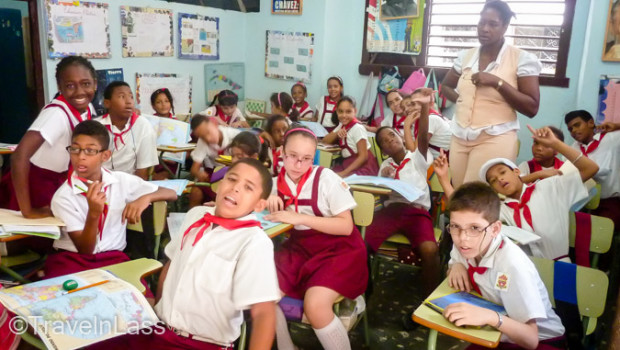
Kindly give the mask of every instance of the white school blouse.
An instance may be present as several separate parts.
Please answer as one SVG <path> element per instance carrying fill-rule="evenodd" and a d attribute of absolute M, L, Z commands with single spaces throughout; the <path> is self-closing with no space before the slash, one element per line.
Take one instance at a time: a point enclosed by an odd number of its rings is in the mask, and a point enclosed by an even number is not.
<path fill-rule="evenodd" d="M 605 199 L 613 197 L 620 197 L 620 131 L 607 132 L 596 149 L 587 155 L 593 161 L 599 166 L 599 170 L 593 178 L 597 183 L 601 184 L 601 198 Z M 580 150 L 580 143 L 576 141 L 572 144 L 573 148 Z M 601 133 L 594 134 L 593 142 L 600 139 Z M 587 149 L 590 144 L 583 146 Z"/>
<path fill-rule="evenodd" d="M 368 135 L 366 130 L 362 123 L 357 123 L 347 131 L 346 144 L 352 149 L 355 154 L 351 154 L 349 150 L 345 148 L 342 149 L 341 153 L 344 158 L 347 158 L 358 153 L 357 147 L 357 143 L 362 139 L 366 140 L 366 148 L 369 150 L 371 147 L 370 143 L 368 139 Z M 337 133 L 343 127 L 341 123 L 331 132 Z"/>
<path fill-rule="evenodd" d="M 399 179 L 424 192 L 423 195 L 414 201 L 414 203 L 423 207 L 428 211 L 431 205 L 430 196 L 430 192 L 428 184 L 426 180 L 428 167 L 429 168 L 433 161 L 433 157 L 429 151 L 425 157 L 416 149 L 415 153 L 408 150 L 401 164 L 407 160 L 407 162 L 399 172 Z M 386 207 L 393 203 L 404 203 L 408 204 L 412 203 L 393 190 L 389 197 L 385 202 Z M 384 169 L 389 168 L 392 170 L 392 178 L 394 178 L 397 166 L 393 158 L 388 158 L 382 162 L 379 172 L 380 177 Z"/>
<path fill-rule="evenodd" d="M 218 128 L 222 135 L 221 147 L 219 144 L 207 144 L 203 139 L 199 138 L 195 149 L 191 152 L 191 156 L 194 162 L 203 163 L 205 168 L 215 168 L 215 160 L 219 153 L 225 151 L 236 135 L 237 135 L 242 131 L 239 129 L 220 125 Z"/>
<path fill-rule="evenodd" d="M 164 284 L 162 298 L 155 306 L 155 311 L 162 320 L 173 327 L 207 339 L 214 344 L 229 345 L 239 337 L 241 325 L 243 321 L 243 310 L 248 309 L 254 304 L 280 300 L 280 295 L 274 259 L 274 250 L 272 242 L 260 227 L 243 228 L 230 231 L 220 226 L 207 230 L 195 246 L 191 246 L 200 227 L 190 230 L 181 250 L 181 242 L 184 231 L 208 212 L 214 214 L 215 208 L 200 206 L 192 209 L 187 213 L 180 230 L 181 234 L 177 236 L 166 246 L 165 251 L 171 262 Z M 256 220 L 255 215 L 251 214 L 237 220 Z"/>
<path fill-rule="evenodd" d="M 231 125 L 236 122 L 245 121 L 246 121 L 245 116 L 244 118 L 243 114 L 239 108 L 235 108 L 235 109 L 227 124 L 230 126 Z M 221 120 L 221 119 L 217 114 L 217 108 L 216 106 L 212 106 L 199 113 L 200 114 L 209 117 L 215 117 Z"/>

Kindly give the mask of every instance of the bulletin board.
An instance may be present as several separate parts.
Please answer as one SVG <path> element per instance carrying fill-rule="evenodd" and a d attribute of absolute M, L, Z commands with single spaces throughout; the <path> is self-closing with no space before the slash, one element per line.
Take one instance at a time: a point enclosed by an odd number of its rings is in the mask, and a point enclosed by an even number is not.
<path fill-rule="evenodd" d="M 99 3 L 75 1 L 46 0 L 45 4 L 48 53 L 49 58 L 60 58 L 73 55 L 78 55 L 89 58 L 110 58 L 110 43 L 108 9 L 108 3 Z"/>
<path fill-rule="evenodd" d="M 606 122 L 620 123 L 620 77 L 615 77 L 601 76 L 599 90 L 599 104 L 598 111 L 595 122 L 599 124 Z"/>
<path fill-rule="evenodd" d="M 265 76 L 278 79 L 301 81 L 306 83 L 310 82 L 311 74 L 311 66 L 314 47 L 314 33 L 290 32 L 274 31 L 266 30 L 266 37 Z"/>
<path fill-rule="evenodd" d="M 136 99 L 142 114 L 155 114 L 150 101 L 151 94 L 156 90 L 162 88 L 167 88 L 171 92 L 174 102 L 175 114 L 191 114 L 192 102 L 192 76 L 182 77 L 176 74 L 156 73 L 152 74 L 146 73 L 136 73 Z"/>
<path fill-rule="evenodd" d="M 172 11 L 167 9 L 144 8 L 127 6 L 121 6 L 121 28 L 123 57 L 148 57 L 173 56 L 173 45 L 172 41 L 173 27 Z"/>
<path fill-rule="evenodd" d="M 210 17 L 193 14 L 178 13 L 178 24 L 179 38 L 178 57 L 182 59 L 192 59 L 215 60 L 219 60 L 219 18 L 215 17 Z"/>
<path fill-rule="evenodd" d="M 103 96 L 106 86 L 110 83 L 114 81 L 124 81 L 124 74 L 122 68 L 117 68 L 115 69 L 110 69 L 96 70 L 97 78 L 97 89 L 92 103 L 96 111 L 98 116 L 105 114 L 105 110 L 103 101 L 105 96 Z"/>
<path fill-rule="evenodd" d="M 382 14 L 379 7 L 378 2 L 383 0 L 369 0 L 369 4 L 367 8 L 366 49 L 369 52 L 374 52 L 391 53 L 409 55 L 419 55 L 422 50 L 422 38 L 424 23 L 424 14 L 425 0 L 419 0 L 413 1 L 418 10 L 416 17 L 403 17 L 399 16 L 393 17 L 384 16 L 384 18 L 399 18 L 397 19 L 380 20 Z"/>
<path fill-rule="evenodd" d="M 205 90 L 207 94 L 207 100 L 208 104 L 221 90 L 230 90 L 237 94 L 240 100 L 245 100 L 245 90 L 244 86 L 245 82 L 245 68 L 244 63 L 216 63 L 214 64 L 205 64 Z"/>

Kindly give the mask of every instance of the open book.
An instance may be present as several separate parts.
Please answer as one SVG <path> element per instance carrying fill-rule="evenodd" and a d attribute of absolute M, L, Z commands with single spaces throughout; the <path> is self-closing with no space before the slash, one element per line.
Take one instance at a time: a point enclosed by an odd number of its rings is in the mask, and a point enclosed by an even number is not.
<path fill-rule="evenodd" d="M 190 124 L 182 121 L 169 118 L 164 118 L 148 115 L 143 115 L 153 126 L 157 136 L 157 146 L 175 146 L 180 147 L 187 146 L 187 144 L 190 140 L 190 133 L 191 131 Z M 185 163 L 186 152 L 178 152 L 174 153 L 170 152 L 163 153 L 163 158 L 166 159 L 181 163 Z"/>
<path fill-rule="evenodd" d="M 64 222 L 55 217 L 49 217 L 37 219 L 30 219 L 24 218 L 21 212 L 3 209 L 0 209 L 0 237 L 9 236 L 13 234 L 22 234 L 38 236 L 55 239 L 60 238 L 60 226 L 65 226 Z"/>
<path fill-rule="evenodd" d="M 323 125 L 317 122 L 307 121 L 299 121 L 300 124 L 309 129 L 315 134 L 317 138 L 321 138 L 325 137 L 328 133 L 328 132 Z"/>
<path fill-rule="evenodd" d="M 484 308 L 490 309 L 503 315 L 507 314 L 503 306 L 496 304 L 477 295 L 463 291 L 460 291 L 452 293 L 437 298 L 424 300 L 424 303 L 432 309 L 440 313 L 450 304 L 463 302 Z"/>
<path fill-rule="evenodd" d="M 373 176 L 367 176 L 351 175 L 343 180 L 349 185 L 357 184 L 358 185 L 371 185 L 388 188 L 397 192 L 410 202 L 414 201 L 423 195 L 424 191 L 419 189 L 408 183 L 403 181 L 385 177 Z"/>
<path fill-rule="evenodd" d="M 95 269 L 5 289 L 0 289 L 0 302 L 8 309 L 29 323 L 49 349 L 75 349 L 128 333 L 137 333 L 139 329 L 154 326 L 159 320 L 143 295 L 132 285 L 118 278 L 108 271 Z M 109 281 L 99 285 L 69 293 L 63 289 L 63 284 L 68 280 L 75 280 L 80 288 L 104 281 Z"/>

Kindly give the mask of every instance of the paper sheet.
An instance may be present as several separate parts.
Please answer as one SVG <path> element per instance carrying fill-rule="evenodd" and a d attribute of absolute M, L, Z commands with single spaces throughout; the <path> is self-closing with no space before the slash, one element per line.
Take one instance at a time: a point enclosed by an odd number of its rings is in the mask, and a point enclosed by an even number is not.
<path fill-rule="evenodd" d="M 309 83 L 311 79 L 311 66 L 314 47 L 314 33 L 290 32 L 274 31 L 266 30 L 266 37 L 265 72 L 266 77 L 289 80 L 294 80 Z"/>
<path fill-rule="evenodd" d="M 151 183 L 157 185 L 157 186 L 166 188 L 171 189 L 176 192 L 177 196 L 181 196 L 183 193 L 189 182 L 188 180 L 182 179 L 171 179 L 167 180 L 149 181 Z"/>
<path fill-rule="evenodd" d="M 305 121 L 299 121 L 299 123 L 311 130 L 317 137 L 317 138 L 321 138 L 325 137 L 328 133 L 328 131 L 321 124 L 317 122 Z"/>
<path fill-rule="evenodd" d="M 178 238 L 181 234 L 180 229 L 181 231 L 182 224 L 184 219 L 186 215 L 186 213 L 184 213 L 170 212 L 167 218 L 168 229 L 170 234 L 171 240 Z"/>
<path fill-rule="evenodd" d="M 172 11 L 168 9 L 146 8 L 126 6 L 120 6 L 121 16 L 122 49 L 123 53 L 123 57 L 143 57 L 166 56 L 173 56 L 172 34 L 173 32 Z"/>
<path fill-rule="evenodd" d="M 21 212 L 4 209 L 0 209 L 0 225 L 22 225 L 45 226 L 59 226 L 64 227 L 65 223 L 61 220 L 55 217 L 50 217 L 35 219 L 27 219 L 22 216 Z"/>
<path fill-rule="evenodd" d="M 194 59 L 200 59 L 219 60 L 219 18 L 198 15 L 194 14 L 178 13 L 179 46 L 178 51 L 179 58 Z"/>
<path fill-rule="evenodd" d="M 175 109 L 175 114 L 191 114 L 192 104 L 192 76 L 177 76 L 177 74 L 157 73 L 136 73 L 136 99 L 139 108 L 143 114 L 155 115 L 155 113 L 151 106 L 150 99 L 151 94 L 156 90 L 162 88 L 168 88 L 173 97 Z"/>
<path fill-rule="evenodd" d="M 533 233 L 519 228 L 514 226 L 509 226 L 503 225 L 501 231 L 502 234 L 521 245 L 526 245 L 537 241 L 541 239 L 541 237 Z"/>
<path fill-rule="evenodd" d="M 354 184 L 365 185 L 372 185 L 389 188 L 397 192 L 410 202 L 412 202 L 421 197 L 425 192 L 403 181 L 390 178 L 374 176 L 366 176 L 352 175 L 344 179 L 345 182 L 350 185 Z"/>

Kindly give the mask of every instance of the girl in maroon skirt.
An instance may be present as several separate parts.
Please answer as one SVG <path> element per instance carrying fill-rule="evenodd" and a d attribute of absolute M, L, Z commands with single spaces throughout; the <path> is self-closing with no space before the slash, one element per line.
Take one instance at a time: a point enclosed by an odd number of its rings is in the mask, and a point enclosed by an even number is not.
<path fill-rule="evenodd" d="M 96 71 L 87 59 L 77 56 L 67 56 L 60 61 L 56 69 L 56 79 L 59 93 L 40 113 L 21 140 L 15 152 L 11 157 L 11 169 L 0 182 L 0 208 L 20 210 L 25 217 L 32 218 L 51 216 L 50 203 L 55 192 L 66 179 L 69 166 L 69 155 L 64 148 L 71 144 L 71 132 L 80 121 L 92 119 L 90 103 L 94 97 L 96 86 Z"/>
<path fill-rule="evenodd" d="M 351 210 L 356 204 L 345 182 L 330 169 L 312 166 L 317 144 L 316 136 L 308 129 L 297 128 L 289 130 L 285 136 L 283 150 L 284 166 L 277 179 L 277 196 L 270 196 L 268 220 L 293 224 L 294 228 L 290 233 L 290 237 L 275 254 L 280 289 L 284 295 L 304 300 L 304 311 L 319 340 L 325 349 L 350 349 L 347 331 L 332 310 L 334 301 L 341 295 L 347 298 L 354 299 L 363 293 L 367 284 L 368 274 L 366 262 L 366 249 L 360 234 L 353 224 Z M 289 335 L 283 313 L 277 307 L 277 340 L 279 349 L 291 349 L 293 345 Z"/>
<path fill-rule="evenodd" d="M 336 114 L 340 124 L 331 132 L 322 139 L 323 143 L 330 144 L 338 143 L 342 149 L 342 161 L 332 169 L 341 177 L 346 177 L 353 174 L 376 176 L 378 169 L 378 164 L 376 159 L 370 150 L 371 146 L 369 142 L 365 127 L 356 118 L 356 108 L 354 100 L 351 97 L 345 96 L 336 104 Z"/>

